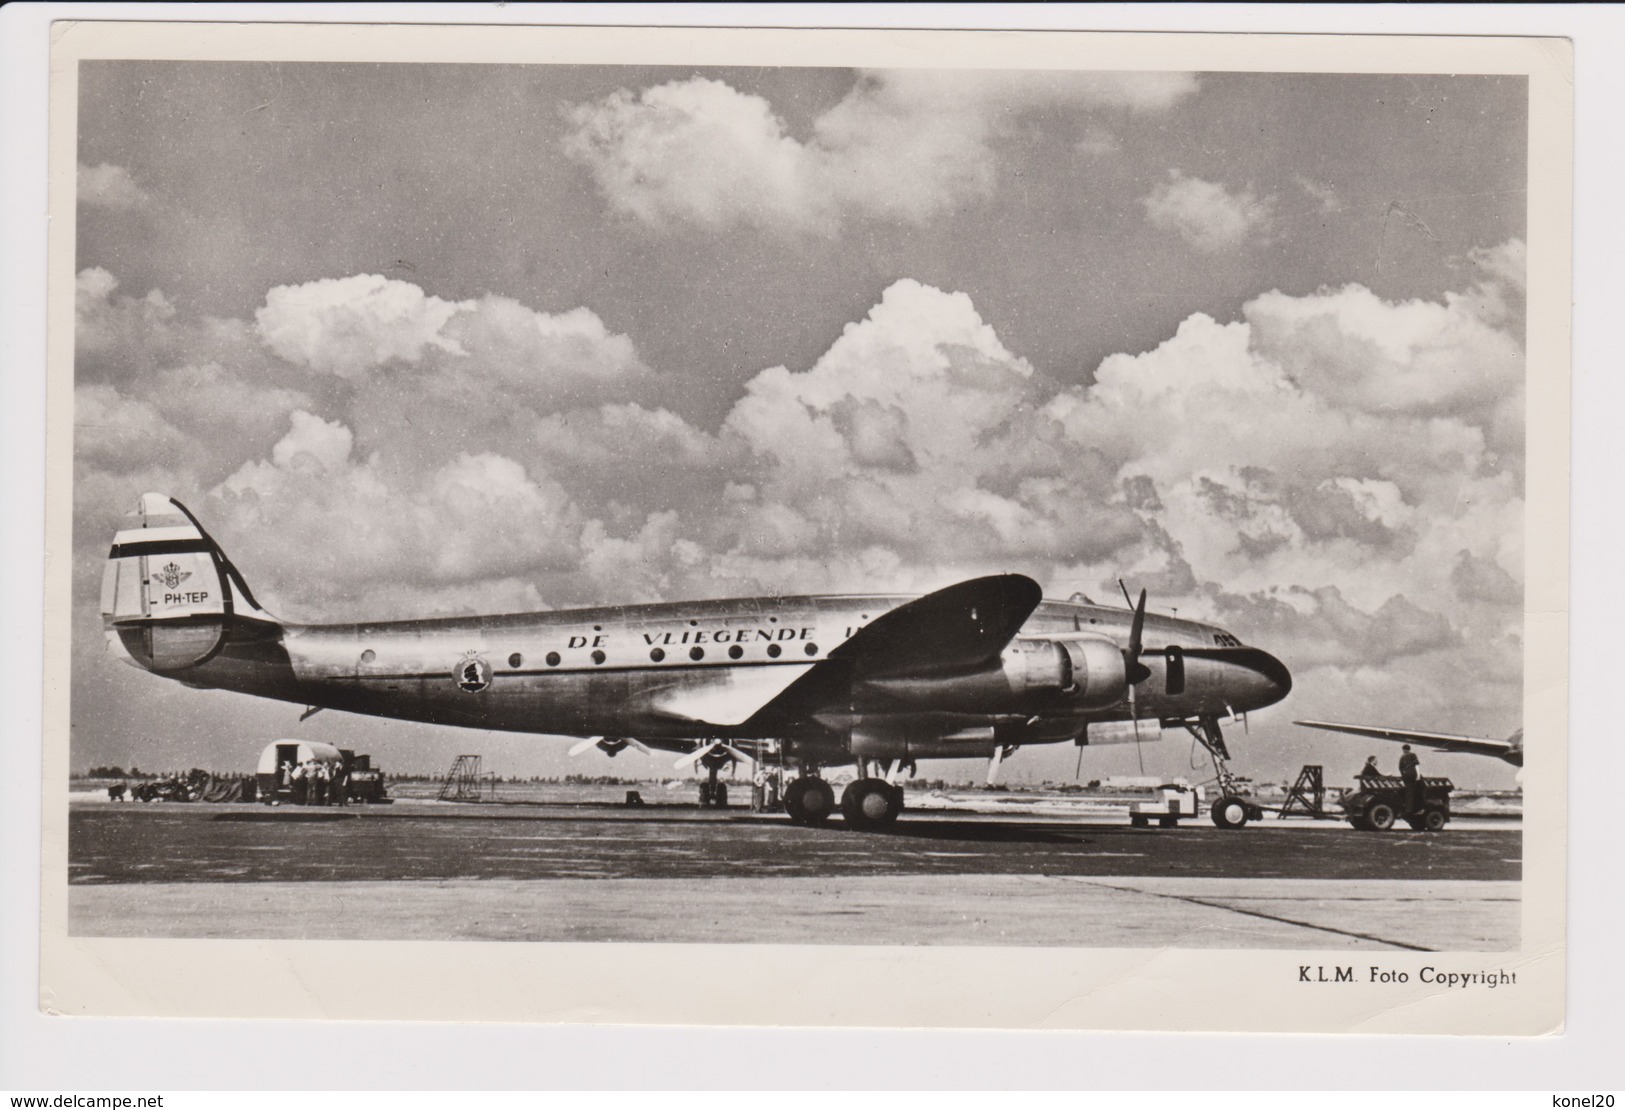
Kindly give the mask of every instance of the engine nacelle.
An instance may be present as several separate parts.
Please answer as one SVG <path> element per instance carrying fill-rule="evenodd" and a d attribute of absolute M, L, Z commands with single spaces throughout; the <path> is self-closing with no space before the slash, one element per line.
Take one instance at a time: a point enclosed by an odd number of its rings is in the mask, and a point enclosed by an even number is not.
<path fill-rule="evenodd" d="M 1111 641 L 1096 636 L 1060 639 L 1017 639 L 1004 651 L 1001 662 L 1005 679 L 1015 693 L 1046 691 L 1061 692 L 1075 697 L 1084 708 L 1099 708 L 1111 705 L 1123 699 L 1127 691 L 1126 665 L 1121 649 Z"/>

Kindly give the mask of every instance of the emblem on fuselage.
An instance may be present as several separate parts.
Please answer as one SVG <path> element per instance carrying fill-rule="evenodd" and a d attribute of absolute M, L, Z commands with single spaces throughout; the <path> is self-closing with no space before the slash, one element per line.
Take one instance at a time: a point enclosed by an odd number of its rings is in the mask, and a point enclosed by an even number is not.
<path fill-rule="evenodd" d="M 155 576 L 155 580 L 161 583 L 166 589 L 174 590 L 183 582 L 192 576 L 192 572 L 181 570 L 177 563 L 171 562 L 163 567 Z"/>
<path fill-rule="evenodd" d="M 489 685 L 491 678 L 491 666 L 484 658 L 471 658 L 462 662 L 455 673 L 459 688 L 470 693 L 477 693 L 483 690 Z"/>

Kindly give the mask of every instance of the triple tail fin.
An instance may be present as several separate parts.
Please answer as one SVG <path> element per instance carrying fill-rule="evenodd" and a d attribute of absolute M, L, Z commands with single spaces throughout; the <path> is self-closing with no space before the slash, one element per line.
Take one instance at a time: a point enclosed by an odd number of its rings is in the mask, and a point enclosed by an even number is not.
<path fill-rule="evenodd" d="M 174 671 L 194 666 L 211 658 L 224 641 L 227 622 L 235 618 L 265 621 L 275 620 L 258 606 L 238 571 L 184 505 L 162 493 L 143 494 L 133 514 L 140 523 L 116 533 L 104 573 L 101 608 L 110 651 L 145 670 Z"/>

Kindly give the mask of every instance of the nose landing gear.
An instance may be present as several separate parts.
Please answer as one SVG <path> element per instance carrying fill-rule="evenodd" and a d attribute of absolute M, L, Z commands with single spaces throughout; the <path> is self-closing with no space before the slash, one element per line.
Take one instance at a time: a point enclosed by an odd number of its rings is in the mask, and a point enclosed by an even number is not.
<path fill-rule="evenodd" d="M 1241 787 L 1228 767 L 1229 755 L 1217 717 L 1201 717 L 1195 723 L 1187 719 L 1180 722 L 1212 758 L 1221 796 L 1209 809 L 1212 822 L 1219 828 L 1242 828 L 1250 820 L 1260 820 L 1263 815 L 1263 809 L 1241 795 Z"/>

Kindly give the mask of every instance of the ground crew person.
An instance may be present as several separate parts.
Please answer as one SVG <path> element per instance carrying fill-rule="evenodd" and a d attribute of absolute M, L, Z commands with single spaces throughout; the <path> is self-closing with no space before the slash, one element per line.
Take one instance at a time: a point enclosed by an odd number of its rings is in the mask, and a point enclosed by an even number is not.
<path fill-rule="evenodd" d="M 290 799 L 294 804 L 301 805 L 307 804 L 309 792 L 309 784 L 306 764 L 301 763 L 295 766 L 290 773 L 290 786 L 291 794 Z"/>
<path fill-rule="evenodd" d="M 1419 772 L 1419 758 L 1412 752 L 1410 744 L 1405 744 L 1399 763 L 1400 774 L 1405 786 L 1405 792 L 1407 812 L 1414 813 L 1421 809 L 1421 786 Z"/>
<path fill-rule="evenodd" d="M 1374 754 L 1368 758 L 1365 764 L 1356 777 L 1364 785 L 1369 786 L 1369 780 L 1382 778 L 1382 773 L 1377 765 L 1377 758 Z"/>

